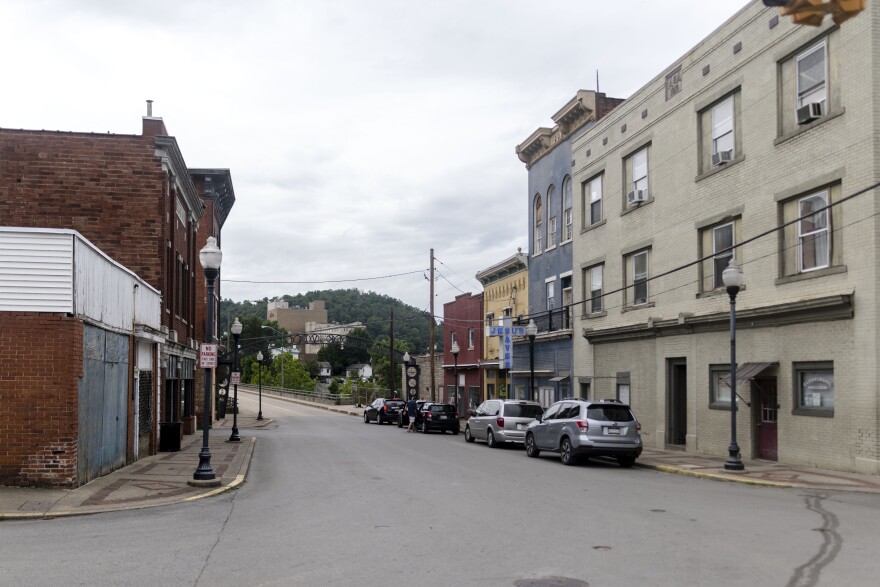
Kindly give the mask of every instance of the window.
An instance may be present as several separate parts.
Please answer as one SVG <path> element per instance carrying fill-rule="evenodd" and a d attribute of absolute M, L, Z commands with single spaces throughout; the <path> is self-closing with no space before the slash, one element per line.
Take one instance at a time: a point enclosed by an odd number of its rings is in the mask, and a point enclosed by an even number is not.
<path fill-rule="evenodd" d="M 795 413 L 802 415 L 833 415 L 834 405 L 834 374 L 832 362 L 811 362 L 793 364 L 795 392 Z"/>
<path fill-rule="evenodd" d="M 730 222 L 712 229 L 713 251 L 713 280 L 714 288 L 722 288 L 724 285 L 722 277 L 723 271 L 729 264 L 733 256 L 734 234 L 734 223 Z"/>
<path fill-rule="evenodd" d="M 725 409 L 730 409 L 731 390 L 729 381 L 730 375 L 729 365 L 709 365 L 709 404 L 710 408 Z"/>
<path fill-rule="evenodd" d="M 548 189 L 547 202 L 548 223 L 547 228 L 547 249 L 555 247 L 556 243 L 557 221 L 557 213 L 555 200 L 555 193 L 554 186 L 551 185 Z"/>
<path fill-rule="evenodd" d="M 626 259 L 627 275 L 627 293 L 629 304 L 633 306 L 646 304 L 648 300 L 648 251 L 644 250 L 631 255 Z"/>
<path fill-rule="evenodd" d="M 602 284 L 603 280 L 603 265 L 597 265 L 586 270 L 585 281 L 585 291 L 589 292 L 589 301 L 588 312 L 592 314 L 603 312 Z"/>
<path fill-rule="evenodd" d="M 456 343 L 457 340 L 456 333 L 455 331 L 451 331 L 450 334 L 450 350 L 451 348 L 453 343 Z"/>
<path fill-rule="evenodd" d="M 489 327 L 494 326 L 495 326 L 494 319 L 494 313 L 491 312 L 486 314 L 485 321 L 485 326 Z"/>
<path fill-rule="evenodd" d="M 602 176 L 600 175 L 591 180 L 586 184 L 585 193 L 589 197 L 588 205 L 584 207 L 588 209 L 586 225 L 591 226 L 597 224 L 602 220 Z"/>
<path fill-rule="evenodd" d="M 635 153 L 632 157 L 632 191 L 648 190 L 648 152 L 647 147 Z"/>
<path fill-rule="evenodd" d="M 556 305 L 555 300 L 555 279 L 546 282 L 546 298 L 547 302 L 546 307 L 547 310 L 551 310 L 555 309 Z"/>
<path fill-rule="evenodd" d="M 470 349 L 474 349 L 475 345 L 475 329 L 473 328 L 469 328 L 468 335 L 468 348 Z"/>
<path fill-rule="evenodd" d="M 826 81 L 827 77 L 827 66 L 826 43 L 824 39 L 796 57 L 797 68 L 797 108 L 812 103 L 822 103 L 824 113 L 827 95 Z"/>
<path fill-rule="evenodd" d="M 630 404 L 630 384 L 617 384 L 617 400 L 625 404 Z"/>
<path fill-rule="evenodd" d="M 570 177 L 566 177 L 563 183 L 563 226 L 564 233 L 563 240 L 572 240 L 572 190 Z"/>
<path fill-rule="evenodd" d="M 805 272 L 828 267 L 830 263 L 830 240 L 829 229 L 830 209 L 825 209 L 829 204 L 827 190 L 798 200 L 798 250 L 799 272 Z"/>
<path fill-rule="evenodd" d="M 543 249 L 543 232 L 542 209 L 542 200 L 540 195 L 536 195 L 534 202 L 534 231 L 533 242 L 534 246 L 533 255 L 540 254 Z"/>
<path fill-rule="evenodd" d="M 732 156 L 734 149 L 734 97 L 730 96 L 712 108 L 712 154 L 728 153 Z"/>

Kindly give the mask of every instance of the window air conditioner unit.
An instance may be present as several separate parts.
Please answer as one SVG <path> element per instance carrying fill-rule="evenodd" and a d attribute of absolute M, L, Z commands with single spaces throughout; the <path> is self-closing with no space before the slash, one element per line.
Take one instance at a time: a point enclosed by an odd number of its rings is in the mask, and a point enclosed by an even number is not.
<path fill-rule="evenodd" d="M 169 341 L 174 342 L 178 342 L 178 338 L 177 331 L 175 330 L 169 330 L 168 335 L 167 337 Z"/>
<path fill-rule="evenodd" d="M 711 156 L 713 166 L 719 166 L 730 162 L 733 158 L 733 150 L 719 151 Z"/>
<path fill-rule="evenodd" d="M 628 205 L 637 204 L 645 202 L 647 199 L 648 194 L 647 190 L 635 190 L 628 193 L 627 197 L 627 201 Z"/>
<path fill-rule="evenodd" d="M 805 105 L 797 109 L 796 113 L 798 125 L 802 125 L 807 124 L 819 118 L 823 115 L 823 102 L 814 102 Z"/>

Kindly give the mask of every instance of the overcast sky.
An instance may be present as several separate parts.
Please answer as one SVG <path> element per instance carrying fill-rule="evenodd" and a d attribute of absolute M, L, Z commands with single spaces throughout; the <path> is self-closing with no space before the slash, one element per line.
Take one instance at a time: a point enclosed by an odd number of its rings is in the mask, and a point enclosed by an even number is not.
<path fill-rule="evenodd" d="M 139 134 L 148 99 L 178 142 L 189 168 L 230 168 L 237 201 L 223 229 L 222 296 L 239 301 L 317 290 L 354 287 L 392 296 L 424 310 L 429 307 L 429 250 L 437 258 L 436 314 L 459 293 L 482 291 L 473 275 L 527 247 L 527 172 L 513 150 L 539 126 L 552 126 L 551 116 L 581 89 L 595 89 L 598 69 L 601 92 L 624 99 L 650 81 L 746 4 L 745 0 L 182 0 L 0 0 L 0 127 Z"/>

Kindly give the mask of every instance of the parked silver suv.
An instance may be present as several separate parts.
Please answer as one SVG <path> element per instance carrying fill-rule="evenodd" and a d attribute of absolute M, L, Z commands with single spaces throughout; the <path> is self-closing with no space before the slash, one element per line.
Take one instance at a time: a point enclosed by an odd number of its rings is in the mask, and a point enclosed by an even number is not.
<path fill-rule="evenodd" d="M 473 442 L 477 439 L 485 440 L 489 446 L 494 448 L 508 442 L 523 443 L 527 426 L 539 415 L 544 411 L 538 402 L 521 400 L 501 399 L 491 399 L 480 404 L 476 410 L 471 412 L 464 431 L 466 442 Z"/>
<path fill-rule="evenodd" d="M 541 451 L 558 452 L 564 465 L 576 464 L 578 457 L 601 456 L 615 457 L 621 467 L 631 467 L 642 451 L 640 425 L 629 406 L 613 400 L 591 401 L 575 398 L 560 401 L 553 404 L 539 417 L 528 426 L 525 437 L 525 449 L 529 457 L 538 457 Z"/>

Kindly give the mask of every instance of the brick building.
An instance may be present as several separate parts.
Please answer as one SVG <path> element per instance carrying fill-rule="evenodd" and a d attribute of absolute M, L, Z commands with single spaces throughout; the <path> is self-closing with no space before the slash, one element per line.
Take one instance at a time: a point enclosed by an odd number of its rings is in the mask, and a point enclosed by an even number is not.
<path fill-rule="evenodd" d="M 443 364 L 444 380 L 440 400 L 447 403 L 458 403 L 460 416 L 465 416 L 468 409 L 475 408 L 482 400 L 482 372 L 480 365 L 482 350 L 484 326 L 483 319 L 483 293 L 477 294 L 464 293 L 457 296 L 454 301 L 444 304 L 444 326 L 443 330 L 444 342 Z M 457 363 L 452 352 L 453 342 L 457 342 L 459 349 Z M 457 371 L 458 382 L 454 379 Z M 456 399 L 456 388 L 458 395 Z"/>
<path fill-rule="evenodd" d="M 272 300 L 267 303 L 267 320 L 277 321 L 279 326 L 291 334 L 307 333 L 306 324 L 310 322 L 321 324 L 328 324 L 328 314 L 323 300 L 316 300 L 309 303 L 308 308 L 290 308 L 288 302 L 281 300 Z M 313 349 L 315 354 L 307 354 L 309 350 L 304 342 L 294 344 L 303 360 L 313 359 L 317 358 L 317 349 Z M 315 345 L 307 345 L 311 347 Z"/>
<path fill-rule="evenodd" d="M 228 170 L 199 170 L 191 175 L 174 137 L 169 136 L 162 120 L 147 114 L 141 135 L 127 135 L 0 129 L 0 216 L 7 227 L 74 231 L 103 255 L 135 275 L 162 297 L 157 325 L 142 327 L 128 319 L 128 343 L 122 342 L 128 373 L 112 388 L 105 385 L 105 395 L 124 403 L 129 412 L 141 418 L 138 440 L 128 439 L 123 460 L 112 464 L 113 468 L 155 451 L 163 444 L 172 448 L 181 433 L 195 432 L 200 371 L 195 369 L 198 345 L 205 332 L 204 278 L 197 254 L 210 234 L 222 245 L 220 230 L 235 200 Z M 44 382 L 3 381 L 2 393 L 22 393 L 32 397 L 51 396 Z M 71 318 L 108 330 L 98 316 L 80 312 L 75 306 L 71 312 L 51 313 L 62 321 Z M 3 352 L 15 354 L 51 346 L 18 338 L 4 343 Z M 4 463 L 2 483 L 36 483 L 56 481 L 17 477 L 13 464 Z M 0 311 L 0 320 L 33 320 L 37 323 L 48 318 L 39 306 L 25 316 Z M 149 348 L 140 362 L 135 330 L 154 348 L 155 354 L 151 361 Z M 80 372 L 89 357 L 89 332 L 84 333 L 78 364 Z M 39 361 L 47 368 L 58 368 L 59 356 L 42 353 Z M 32 285 L 52 270 L 44 267 L 35 274 L 18 277 Z M 79 417 L 79 434 L 83 434 L 82 403 L 68 414 L 76 422 Z M 107 295 L 106 303 L 122 305 L 97 284 L 93 296 Z M 9 430 L 0 441 L 16 443 L 18 431 Z M 78 484 L 90 478 L 81 474 L 75 479 L 65 479 L 61 484 Z M 76 360 L 75 350 L 62 356 Z M 129 417 L 129 436 L 135 426 Z M 218 279 L 215 302 L 220 299 Z M 80 449 L 87 438 L 79 436 Z M 85 393 L 80 385 L 80 401 Z"/>
<path fill-rule="evenodd" d="M 725 458 L 731 435 L 731 396 L 739 397 L 737 415 L 738 442 L 743 457 L 880 474 L 880 401 L 878 397 L 878 262 L 877 189 L 870 189 L 880 176 L 878 107 L 880 3 L 870 2 L 866 11 L 840 25 L 796 26 L 755 0 L 571 143 L 570 165 L 574 187 L 574 372 L 578 395 L 593 398 L 616 397 L 631 404 L 640 419 L 646 447 L 669 447 Z M 720 275 L 732 257 L 743 269 L 745 286 L 737 296 L 737 380 L 732 395 L 729 383 L 729 299 Z"/>

